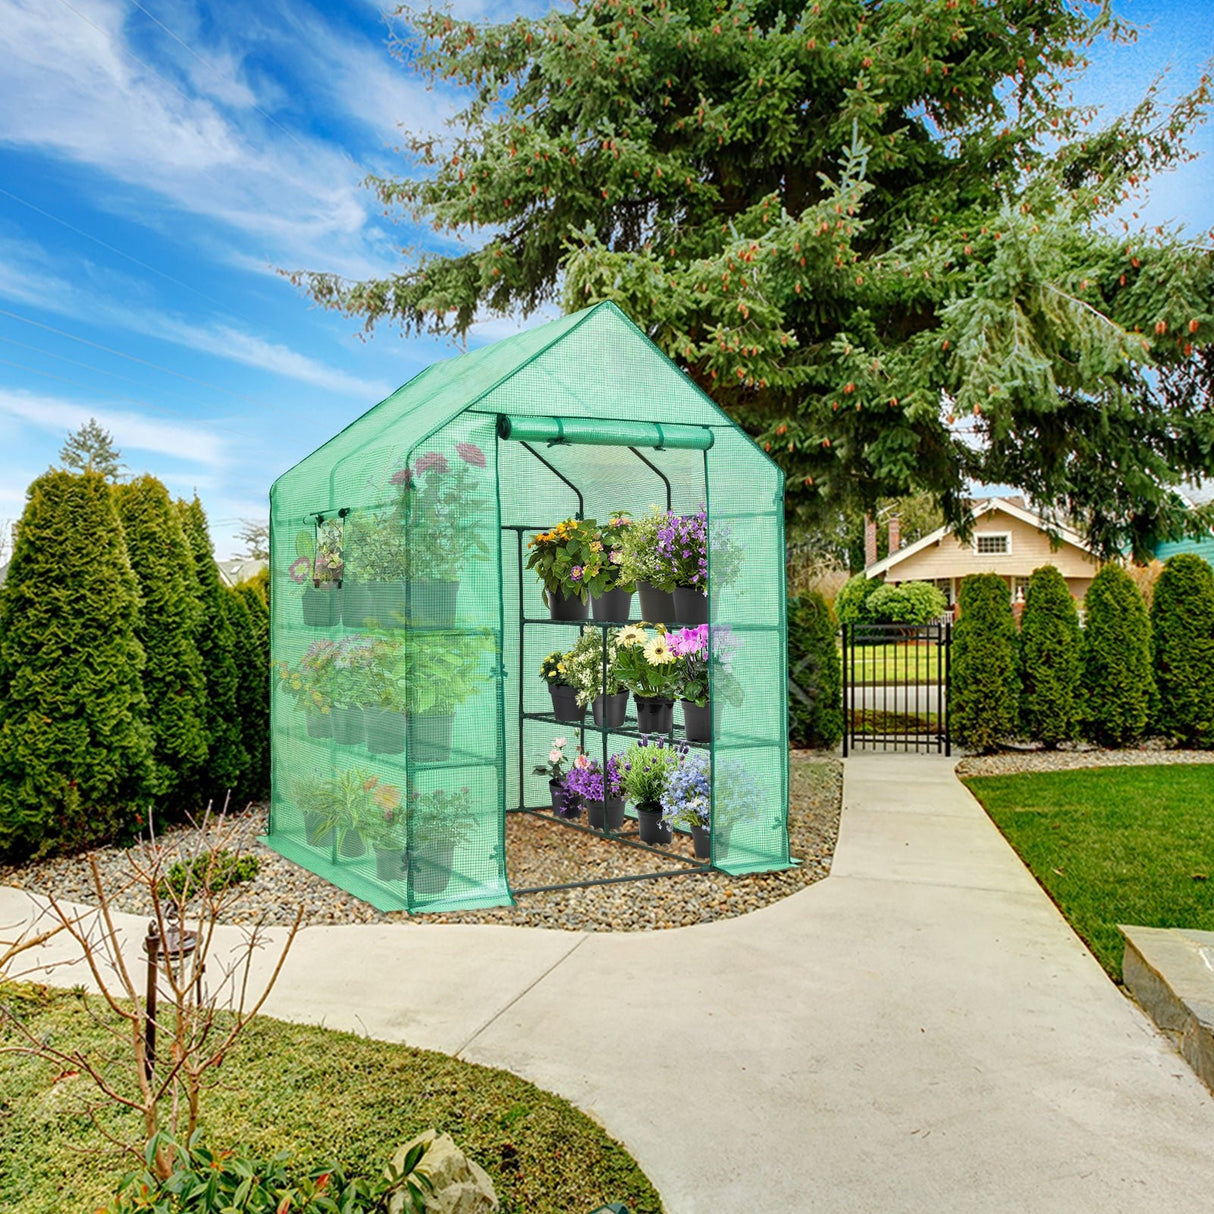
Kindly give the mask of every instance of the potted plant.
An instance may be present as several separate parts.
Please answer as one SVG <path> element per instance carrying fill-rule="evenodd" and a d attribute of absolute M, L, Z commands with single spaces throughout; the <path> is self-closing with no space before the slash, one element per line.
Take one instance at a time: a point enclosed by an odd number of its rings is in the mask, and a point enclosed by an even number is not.
<path fill-rule="evenodd" d="M 609 760 L 606 774 L 598 761 L 579 755 L 565 779 L 567 788 L 587 811 L 588 824 L 595 829 L 618 831 L 624 824 L 624 802 L 620 794 L 618 763 L 614 756 Z"/>
<path fill-rule="evenodd" d="M 547 756 L 547 762 L 538 764 L 533 770 L 534 774 L 548 776 L 551 804 L 554 813 L 558 816 L 571 816 L 566 814 L 569 797 L 565 782 L 568 759 L 564 752 L 568 740 L 564 737 L 555 737 Z"/>
<path fill-rule="evenodd" d="M 367 775 L 363 781 L 364 798 L 359 808 L 358 829 L 363 839 L 372 845 L 376 864 L 376 877 L 383 881 L 403 880 L 405 876 L 405 854 L 406 832 L 404 816 L 401 812 L 401 793 L 398 787 L 380 782 L 376 776 Z"/>
<path fill-rule="evenodd" d="M 554 717 L 559 723 L 582 723 L 585 713 L 585 706 L 579 704 L 577 692 L 569 675 L 566 659 L 567 655 L 558 650 L 545 657 L 541 664 L 540 673 L 547 685 L 550 693 Z"/>
<path fill-rule="evenodd" d="M 308 845 L 319 849 L 330 850 L 334 839 L 334 825 L 331 810 L 331 803 L 326 786 L 327 782 L 310 777 L 292 781 L 290 788 L 291 799 L 300 811 L 304 826 L 305 840 Z"/>
<path fill-rule="evenodd" d="M 382 679 L 378 666 L 378 656 L 374 639 L 346 636 L 325 653 L 328 666 L 323 687 L 332 701 L 333 738 L 340 745 L 361 745 L 365 739 L 364 704 L 377 702 Z"/>
<path fill-rule="evenodd" d="M 552 618 L 562 620 L 585 619 L 587 613 L 585 593 L 582 583 L 584 564 L 589 555 L 589 536 L 583 533 L 579 519 L 566 519 L 547 532 L 539 532 L 528 541 L 530 552 L 526 568 L 534 571 L 544 587 L 544 596 Z"/>
<path fill-rule="evenodd" d="M 668 634 L 668 643 L 676 658 L 677 675 L 675 681 L 676 693 L 680 700 L 684 718 L 685 736 L 688 741 L 703 742 L 711 740 L 713 725 L 713 694 L 717 703 L 727 702 L 736 706 L 742 702 L 741 687 L 730 671 L 730 661 L 737 647 L 735 636 L 724 626 L 713 626 L 710 645 L 709 624 L 675 630 Z"/>
<path fill-rule="evenodd" d="M 657 553 L 666 577 L 673 585 L 673 599 L 676 619 L 683 624 L 697 624 L 708 621 L 708 587 L 707 522 L 705 510 L 702 506 L 697 513 L 690 515 L 670 514 L 657 534 Z"/>
<path fill-rule="evenodd" d="M 652 632 L 640 626 L 630 625 L 620 630 L 616 643 L 615 674 L 620 684 L 632 691 L 636 703 L 638 729 L 643 733 L 667 733 L 672 729 L 673 697 L 678 672 L 674 654 L 670 649 L 664 628 L 660 626 Z"/>
<path fill-rule="evenodd" d="M 660 558 L 658 547 L 658 536 L 671 517 L 667 511 L 654 506 L 647 514 L 632 522 L 621 537 L 621 579 L 635 584 L 640 601 L 640 615 L 649 623 L 672 622 L 676 620 L 673 597 L 674 580 L 668 564 Z"/>
<path fill-rule="evenodd" d="M 450 760 L 452 731 L 456 708 L 484 687 L 485 677 L 482 660 L 487 644 L 487 637 L 456 632 L 411 632 L 406 643 L 404 688 L 407 717 L 407 744 L 415 763 L 442 763 Z"/>
<path fill-rule="evenodd" d="M 405 622 L 405 580 L 408 571 L 406 539 L 402 519 L 397 511 L 379 511 L 364 513 L 356 512 L 347 517 L 346 534 L 342 618 L 346 627 L 362 629 L 375 628 L 388 630 L 402 627 Z"/>
<path fill-rule="evenodd" d="M 627 708 L 628 690 L 621 681 L 617 666 L 619 629 L 584 628 L 572 648 L 564 656 L 564 676 L 573 687 L 577 704 L 584 710 L 587 704 L 591 705 L 595 726 L 613 729 L 623 725 Z"/>
<path fill-rule="evenodd" d="M 411 891 L 422 896 L 435 896 L 445 891 L 452 875 L 455 848 L 470 837 L 474 821 L 470 790 L 466 785 L 453 793 L 441 788 L 422 793 L 415 790 L 410 793 L 406 803 L 407 870 Z"/>
<path fill-rule="evenodd" d="M 697 858 L 706 859 L 711 858 L 711 844 L 709 832 L 711 799 L 711 760 L 705 752 L 688 753 L 682 762 L 670 772 L 661 799 L 664 821 L 668 828 L 682 828 L 691 831 L 694 843 L 694 852 Z"/>
<path fill-rule="evenodd" d="M 609 518 L 606 524 L 596 528 L 593 520 L 588 520 L 584 527 L 593 533 L 589 546 L 591 555 L 583 567 L 582 583 L 590 598 L 593 617 L 596 621 L 625 621 L 629 619 L 632 595 L 635 589 L 635 580 L 625 577 L 622 570 L 624 538 L 632 530 L 633 520 L 628 512 L 618 511 Z"/>
<path fill-rule="evenodd" d="M 636 805 L 641 841 L 649 843 L 668 844 L 672 838 L 669 826 L 662 821 L 663 813 L 661 801 L 671 774 L 685 759 L 688 749 L 684 744 L 672 744 L 659 737 L 643 737 L 624 753 L 620 767 L 620 782 L 626 797 Z"/>
<path fill-rule="evenodd" d="M 300 665 L 294 668 L 284 661 L 275 662 L 274 668 L 279 681 L 279 688 L 294 701 L 295 710 L 305 712 L 307 733 L 310 738 L 328 738 L 332 736 L 331 701 L 305 665 L 305 660 L 301 659 Z"/>
<path fill-rule="evenodd" d="M 473 442 L 463 441 L 455 444 L 456 466 L 439 451 L 427 451 L 389 478 L 399 492 L 396 513 L 407 538 L 408 564 L 406 591 L 409 622 L 434 627 L 451 627 L 455 619 L 462 572 L 467 560 L 488 560 L 489 548 L 484 539 L 481 514 L 487 502 L 480 483 L 487 462 L 483 450 Z"/>
<path fill-rule="evenodd" d="M 289 570 L 292 579 L 304 586 L 302 602 L 303 619 L 306 626 L 329 628 L 340 621 L 341 603 L 336 591 L 341 587 L 344 565 L 341 519 L 319 521 L 315 534 L 305 530 L 298 533 L 296 541 L 296 558 Z"/>

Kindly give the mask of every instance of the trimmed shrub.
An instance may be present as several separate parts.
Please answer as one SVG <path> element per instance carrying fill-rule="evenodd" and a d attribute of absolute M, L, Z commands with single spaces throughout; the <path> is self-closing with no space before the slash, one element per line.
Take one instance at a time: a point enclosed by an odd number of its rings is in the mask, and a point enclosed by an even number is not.
<path fill-rule="evenodd" d="M 1077 610 L 1065 580 L 1056 567 L 1047 564 L 1033 571 L 1028 583 L 1021 622 L 1019 651 L 1021 682 L 1020 706 L 1022 727 L 1030 738 L 1053 750 L 1062 742 L 1074 740 L 1079 732 L 1079 708 L 1081 635 Z"/>
<path fill-rule="evenodd" d="M 821 593 L 812 591 L 788 600 L 789 734 L 792 745 L 830 749 L 839 743 L 843 733 L 840 660 L 836 642 L 837 622 Z"/>
<path fill-rule="evenodd" d="M 193 556 L 193 581 L 200 608 L 195 643 L 202 661 L 206 684 L 206 725 L 208 744 L 207 768 L 192 790 L 197 809 L 210 801 L 221 808 L 226 791 L 240 787 L 248 767 L 248 757 L 242 744 L 237 699 L 238 674 L 235 658 L 235 642 L 226 609 L 225 594 L 215 563 L 205 513 L 196 496 L 191 502 L 177 501 L 177 507 Z"/>
<path fill-rule="evenodd" d="M 947 608 L 947 601 L 943 593 L 936 587 L 924 582 L 909 582 L 896 586 L 883 583 L 868 597 L 865 608 L 868 618 L 875 622 L 911 625 L 926 625 L 942 616 Z"/>
<path fill-rule="evenodd" d="M 962 579 L 960 591 L 960 617 L 954 628 L 948 696 L 952 738 L 961 746 L 981 752 L 990 752 L 1015 732 L 1018 718 L 1019 690 L 1016 631 L 1007 584 L 998 574 L 975 574 Z"/>
<path fill-rule="evenodd" d="M 868 600 L 883 583 L 867 578 L 862 574 L 857 574 L 849 579 L 839 591 L 835 601 L 835 613 L 840 624 L 866 622 L 871 618 L 868 614 L 867 607 Z"/>
<path fill-rule="evenodd" d="M 234 654 L 237 670 L 237 709 L 241 726 L 241 742 L 249 759 L 242 789 L 245 795 L 256 798 L 263 796 L 269 788 L 269 721 L 270 667 L 267 611 L 256 589 L 239 587 L 225 589 L 224 596 L 233 636 Z"/>
<path fill-rule="evenodd" d="M 193 591 L 192 554 L 178 515 L 162 482 L 146 474 L 113 489 L 130 561 L 139 587 L 141 603 L 136 632 L 147 658 L 142 677 L 145 697 L 152 710 L 148 715 L 152 736 L 153 790 L 170 814 L 181 808 L 174 804 L 178 788 L 197 780 L 207 758 L 208 742 L 204 718 L 206 684 L 195 640 L 200 608 Z"/>
<path fill-rule="evenodd" d="M 1145 601 L 1133 578 L 1122 567 L 1108 563 L 1097 574 L 1085 595 L 1085 618 L 1082 654 L 1082 677 L 1084 708 L 1084 731 L 1091 740 L 1103 746 L 1120 747 L 1137 741 L 1146 731 L 1154 685 L 1151 659 L 1150 628 Z"/>
<path fill-rule="evenodd" d="M 1168 559 L 1156 583 L 1151 611 L 1153 665 L 1159 700 L 1159 725 L 1161 730 L 1187 744 L 1205 748 L 1214 745 L 1214 572 L 1205 561 L 1193 554 L 1179 554 Z"/>
<path fill-rule="evenodd" d="M 0 603 L 0 852 L 17 858 L 130 838 L 143 823 L 151 776 L 151 738 L 141 677 L 145 656 L 137 637 L 138 597 L 110 487 L 99 473 L 74 474 L 52 469 L 31 484 Z"/>

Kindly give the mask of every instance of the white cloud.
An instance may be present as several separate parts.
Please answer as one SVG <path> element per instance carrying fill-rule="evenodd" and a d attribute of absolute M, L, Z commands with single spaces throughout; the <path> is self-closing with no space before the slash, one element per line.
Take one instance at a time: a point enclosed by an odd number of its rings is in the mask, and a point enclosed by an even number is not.
<path fill-rule="evenodd" d="M 221 467 L 226 461 L 223 443 L 214 433 L 196 425 L 171 423 L 154 419 L 135 412 L 99 408 L 96 403 L 84 403 L 13 389 L 0 388 L 0 415 L 60 434 L 76 429 L 92 418 L 110 432 L 119 450 L 145 451 L 215 468 Z"/>

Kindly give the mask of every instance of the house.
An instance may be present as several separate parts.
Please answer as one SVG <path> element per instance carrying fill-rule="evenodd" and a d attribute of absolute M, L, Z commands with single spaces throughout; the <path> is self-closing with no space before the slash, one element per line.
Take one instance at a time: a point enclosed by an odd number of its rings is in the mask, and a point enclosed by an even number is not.
<path fill-rule="evenodd" d="M 1007 583 L 1012 601 L 1022 601 L 1031 572 L 1042 565 L 1051 564 L 1059 569 L 1074 599 L 1081 601 L 1101 563 L 1078 533 L 1066 527 L 1056 528 L 1062 540 L 1059 548 L 1052 547 L 1046 521 L 1018 497 L 995 497 L 976 501 L 973 505 L 973 533 L 970 541 L 961 541 L 949 526 L 943 526 L 904 547 L 898 547 L 896 521 L 891 519 L 890 556 L 866 564 L 865 576 L 892 584 L 913 581 L 924 581 L 939 587 L 952 607 L 957 601 L 961 578 L 974 573 L 998 573 Z"/>
<path fill-rule="evenodd" d="M 238 557 L 227 560 L 217 560 L 216 564 L 221 581 L 227 586 L 232 587 L 255 576 L 267 567 L 267 562 L 262 558 Z"/>

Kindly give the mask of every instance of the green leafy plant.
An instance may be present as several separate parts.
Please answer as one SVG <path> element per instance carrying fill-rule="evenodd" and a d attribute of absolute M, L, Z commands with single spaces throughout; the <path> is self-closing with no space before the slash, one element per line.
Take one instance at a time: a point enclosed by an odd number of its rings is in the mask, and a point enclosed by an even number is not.
<path fill-rule="evenodd" d="M 685 744 L 671 743 L 659 736 L 641 738 L 625 751 L 619 764 L 620 782 L 625 796 L 636 805 L 648 805 L 660 803 L 665 792 L 671 773 L 679 767 L 688 755 L 689 749 Z"/>
<path fill-rule="evenodd" d="M 212 849 L 183 860 L 174 861 L 162 883 L 162 890 L 168 896 L 186 899 L 201 891 L 217 893 L 233 885 L 254 880 L 260 869 L 260 862 L 255 855 L 238 855 L 227 849 Z"/>
<path fill-rule="evenodd" d="M 866 623 L 873 621 L 868 609 L 868 603 L 872 595 L 881 587 L 881 583 L 860 573 L 853 576 L 840 589 L 835 601 L 835 611 L 840 624 Z"/>
<path fill-rule="evenodd" d="M 566 597 L 576 597 L 584 601 L 621 585 L 630 589 L 632 584 L 623 582 L 621 576 L 624 538 L 633 524 L 627 514 L 612 515 L 606 527 L 600 527 L 595 519 L 567 519 L 549 531 L 536 534 L 527 544 L 531 550 L 526 567 L 536 573 L 550 596 L 559 593 Z"/>
<path fill-rule="evenodd" d="M 488 676 L 484 660 L 494 644 L 488 635 L 471 635 L 464 633 L 418 633 L 411 633 L 405 647 L 404 705 L 410 714 L 441 714 L 453 712 L 459 705 L 483 690 Z"/>
<path fill-rule="evenodd" d="M 395 472 L 390 479 L 398 491 L 397 516 L 408 537 L 408 577 L 421 581 L 458 581 L 468 560 L 487 560 L 490 551 L 483 537 L 484 521 L 481 515 L 487 503 L 483 490 L 485 455 L 478 445 L 465 441 L 454 445 L 458 463 L 454 471 L 445 454 L 433 450 L 423 453 L 412 463 Z"/>
<path fill-rule="evenodd" d="M 943 593 L 936 587 L 924 582 L 907 582 L 896 586 L 880 582 L 864 601 L 864 614 L 873 622 L 917 626 L 926 625 L 942 616 L 947 608 L 947 601 Z"/>
<path fill-rule="evenodd" d="M 465 842 L 471 837 L 476 817 L 473 809 L 470 788 L 463 786 L 454 791 L 439 788 L 427 792 L 413 791 L 407 799 L 408 835 L 409 846 L 414 849 L 426 849 L 442 844 L 457 844 Z"/>
<path fill-rule="evenodd" d="M 408 554 L 403 518 L 400 511 L 375 511 L 371 512 L 353 512 L 346 520 L 345 566 L 351 579 L 366 583 L 401 581 L 409 575 Z"/>
<path fill-rule="evenodd" d="M 843 734 L 843 714 L 841 704 L 841 670 L 835 617 L 820 592 L 809 591 L 788 601 L 789 739 L 794 745 L 830 749 L 837 745 Z"/>
<path fill-rule="evenodd" d="M 1155 681 L 1151 665 L 1150 624 L 1144 599 L 1130 575 L 1118 563 L 1102 566 L 1085 594 L 1085 614 L 1082 655 L 1083 727 L 1087 737 L 1101 745 L 1119 747 L 1135 742 L 1146 731 Z"/>
<path fill-rule="evenodd" d="M 1019 651 L 1021 682 L 1020 710 L 1022 726 L 1029 737 L 1051 749 L 1078 736 L 1080 715 L 1080 658 L 1081 636 L 1077 611 L 1065 580 L 1055 566 L 1045 565 L 1032 572 L 1028 585 L 1022 618 Z"/>
<path fill-rule="evenodd" d="M 564 656 L 564 680 L 576 689 L 578 705 L 585 706 L 601 695 L 613 695 L 624 689 L 617 663 L 619 629 L 605 629 L 606 667 L 604 671 L 604 630 L 588 626 L 582 630 L 576 642 Z"/>
<path fill-rule="evenodd" d="M 1155 586 L 1151 612 L 1153 667 L 1159 698 L 1159 728 L 1187 744 L 1202 747 L 1214 746 L 1214 573 L 1205 561 L 1193 554 L 1179 554 L 1166 561 Z"/>
<path fill-rule="evenodd" d="M 990 752 L 1014 734 L 1018 719 L 1019 689 L 1016 628 L 1012 615 L 1008 585 L 998 574 L 974 574 L 962 579 L 960 597 L 961 616 L 954 629 L 949 694 L 950 720 L 954 738 L 959 745 L 982 752 Z"/>
<path fill-rule="evenodd" d="M 679 687 L 680 669 L 675 652 L 671 649 L 664 626 L 649 630 L 636 624 L 621 628 L 616 638 L 615 676 L 619 684 L 636 694 L 645 697 L 673 698 Z"/>

